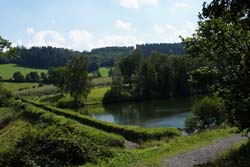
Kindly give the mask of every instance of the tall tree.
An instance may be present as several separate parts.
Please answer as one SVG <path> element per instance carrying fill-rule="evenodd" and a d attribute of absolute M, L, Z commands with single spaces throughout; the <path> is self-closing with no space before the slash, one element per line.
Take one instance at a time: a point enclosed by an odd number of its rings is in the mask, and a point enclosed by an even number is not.
<path fill-rule="evenodd" d="M 90 81 L 88 77 L 88 60 L 86 56 L 81 55 L 77 55 L 72 58 L 67 65 L 68 75 L 68 79 L 69 83 L 68 84 L 68 88 L 67 88 L 70 94 L 73 98 L 75 103 L 79 105 L 83 99 L 86 99 L 88 94 L 90 90 Z"/>

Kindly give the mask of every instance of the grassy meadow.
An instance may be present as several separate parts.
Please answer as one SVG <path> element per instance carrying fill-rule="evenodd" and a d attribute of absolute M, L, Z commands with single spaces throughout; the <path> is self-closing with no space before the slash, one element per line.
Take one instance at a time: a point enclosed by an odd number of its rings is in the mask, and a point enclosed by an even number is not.
<path fill-rule="evenodd" d="M 105 67 L 101 67 L 100 66 L 99 71 L 102 77 L 109 77 L 109 71 L 112 69 L 110 68 Z"/>
<path fill-rule="evenodd" d="M 12 92 L 14 92 L 26 89 L 31 89 L 37 87 L 38 87 L 39 84 L 37 83 L 21 83 L 7 82 L 3 82 L 3 88 L 4 88 Z"/>
<path fill-rule="evenodd" d="M 15 72 L 20 71 L 24 76 L 28 73 L 36 71 L 39 73 L 43 72 L 47 73 L 47 70 L 45 69 L 39 69 L 29 68 L 17 66 L 16 64 L 1 64 L 0 67 L 0 76 L 4 79 L 10 79 L 13 75 Z"/>

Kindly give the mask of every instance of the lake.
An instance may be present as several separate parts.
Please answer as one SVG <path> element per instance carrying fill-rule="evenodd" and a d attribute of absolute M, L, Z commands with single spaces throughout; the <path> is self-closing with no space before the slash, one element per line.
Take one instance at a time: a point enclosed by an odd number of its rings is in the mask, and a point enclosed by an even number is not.
<path fill-rule="evenodd" d="M 102 112 L 91 112 L 88 114 L 94 118 L 101 120 L 115 123 L 125 125 L 136 125 L 141 126 L 146 128 L 161 127 L 172 127 L 183 128 L 185 119 L 188 113 L 191 109 L 193 102 L 193 98 L 187 98 L 183 99 L 159 100 L 148 101 L 142 102 L 134 102 L 124 103 L 112 104 L 102 107 Z"/>

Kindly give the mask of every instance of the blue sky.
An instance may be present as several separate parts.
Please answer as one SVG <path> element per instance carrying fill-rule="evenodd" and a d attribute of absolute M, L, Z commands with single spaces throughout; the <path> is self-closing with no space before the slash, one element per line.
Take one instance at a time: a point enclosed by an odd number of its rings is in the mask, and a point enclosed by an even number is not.
<path fill-rule="evenodd" d="M 0 9 L 0 18 L 1 22 L 0 31 L 1 36 L 9 40 L 15 45 L 23 45 L 28 47 L 35 46 L 46 46 L 63 47 L 81 51 L 84 50 L 91 50 L 92 48 L 108 46 L 134 46 L 135 44 L 146 43 L 175 42 L 180 42 L 179 35 L 186 37 L 192 34 L 196 28 L 198 19 L 197 15 L 202 9 L 203 0 L 21 0 L 0 0 L 1 4 Z"/>

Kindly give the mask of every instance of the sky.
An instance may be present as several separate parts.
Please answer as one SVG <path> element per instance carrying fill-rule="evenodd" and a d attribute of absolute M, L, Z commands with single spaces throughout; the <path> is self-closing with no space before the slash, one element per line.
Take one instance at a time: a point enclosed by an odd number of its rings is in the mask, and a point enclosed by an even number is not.
<path fill-rule="evenodd" d="M 109 46 L 133 46 L 144 43 L 166 43 L 181 42 L 179 36 L 187 37 L 194 33 L 197 26 L 198 14 L 202 8 L 203 0 L 0 0 L 0 36 L 11 41 L 14 46 L 19 45 L 28 47 L 35 46 L 45 46 L 62 47 L 80 51 Z"/>

